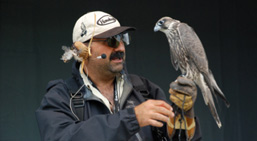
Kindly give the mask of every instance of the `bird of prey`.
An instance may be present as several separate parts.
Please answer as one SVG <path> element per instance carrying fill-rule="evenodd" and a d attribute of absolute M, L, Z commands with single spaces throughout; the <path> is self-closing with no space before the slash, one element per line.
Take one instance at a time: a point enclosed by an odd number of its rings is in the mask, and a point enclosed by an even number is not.
<path fill-rule="evenodd" d="M 194 31 L 190 26 L 177 20 L 173 19 L 169 17 L 164 17 L 159 19 L 156 24 L 154 28 L 155 32 L 159 31 L 163 32 L 166 36 L 169 42 L 170 50 L 171 61 L 176 71 L 179 69 L 184 77 L 191 79 L 196 83 L 201 90 L 205 103 L 209 108 L 219 128 L 222 126 L 221 122 L 218 115 L 213 98 L 213 96 L 219 96 L 225 103 L 228 108 L 230 105 L 225 96 L 218 86 L 211 71 L 208 66 L 208 61 L 202 44 L 196 33 Z"/>

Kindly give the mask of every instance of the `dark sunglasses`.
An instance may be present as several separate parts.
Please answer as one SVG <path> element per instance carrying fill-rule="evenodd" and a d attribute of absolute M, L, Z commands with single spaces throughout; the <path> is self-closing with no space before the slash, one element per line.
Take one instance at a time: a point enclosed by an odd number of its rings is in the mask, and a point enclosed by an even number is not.
<path fill-rule="evenodd" d="M 130 37 L 128 33 L 124 33 L 120 34 L 110 37 L 106 39 L 100 40 L 93 40 L 93 42 L 102 41 L 107 42 L 107 44 L 109 47 L 116 48 L 119 46 L 121 40 L 126 44 L 124 45 L 129 45 L 130 43 Z"/>

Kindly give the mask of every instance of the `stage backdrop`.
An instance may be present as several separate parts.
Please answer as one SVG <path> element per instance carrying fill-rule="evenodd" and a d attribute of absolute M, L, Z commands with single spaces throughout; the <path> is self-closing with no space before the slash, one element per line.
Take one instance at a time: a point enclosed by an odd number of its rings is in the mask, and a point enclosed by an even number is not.
<path fill-rule="evenodd" d="M 82 15 L 89 11 L 98 10 L 106 11 L 116 17 L 122 25 L 127 25 L 136 27 L 137 31 L 132 34 L 132 44 L 127 47 L 127 64 L 129 72 L 141 75 L 151 80 L 162 87 L 168 96 L 169 83 L 175 80 L 180 73 L 175 71 L 170 62 L 168 42 L 164 34 L 160 32 L 153 32 L 153 28 L 157 20 L 163 16 L 170 16 L 192 26 L 199 36 L 205 48 L 209 62 L 210 67 L 215 77 L 218 84 L 232 105 L 228 110 L 221 100 L 217 109 L 223 125 L 219 130 L 208 109 L 204 104 L 202 96 L 198 91 L 198 98 L 195 105 L 195 110 L 196 114 L 200 119 L 201 128 L 204 141 L 228 141 L 257 140 L 256 134 L 257 116 L 256 108 L 257 106 L 257 95 L 256 91 L 257 85 L 257 54 L 257 27 L 256 4 L 247 1 L 221 0 L 214 1 L 198 0 L 159 0 L 155 1 L 143 0 L 125 0 L 121 1 L 93 0 L 74 0 L 70 1 L 66 0 L 59 1 L 55 0 L 1 0 L 0 19 L 1 26 L 0 35 L 0 141 L 39 141 L 40 138 L 34 112 L 38 107 L 45 92 L 45 88 L 49 80 L 62 78 L 64 79 L 70 76 L 72 62 L 65 64 L 59 59 L 63 53 L 62 45 L 70 46 L 72 43 L 72 29 L 77 19 Z"/>

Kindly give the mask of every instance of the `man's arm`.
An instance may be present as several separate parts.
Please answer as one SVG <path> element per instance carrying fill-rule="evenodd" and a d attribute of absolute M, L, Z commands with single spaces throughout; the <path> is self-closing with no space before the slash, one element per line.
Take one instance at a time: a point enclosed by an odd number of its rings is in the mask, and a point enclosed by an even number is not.
<path fill-rule="evenodd" d="M 126 140 L 139 131 L 139 125 L 137 121 L 135 113 L 133 108 L 122 110 L 115 114 L 99 115 L 94 116 L 89 119 L 85 121 L 77 121 L 70 109 L 70 100 L 68 92 L 65 88 L 63 83 L 59 83 L 51 88 L 45 96 L 42 101 L 41 105 L 38 110 L 37 108 L 36 115 L 37 120 L 40 131 L 42 141 L 48 140 L 77 141 L 82 140 L 94 140 L 96 139 L 101 140 Z"/>

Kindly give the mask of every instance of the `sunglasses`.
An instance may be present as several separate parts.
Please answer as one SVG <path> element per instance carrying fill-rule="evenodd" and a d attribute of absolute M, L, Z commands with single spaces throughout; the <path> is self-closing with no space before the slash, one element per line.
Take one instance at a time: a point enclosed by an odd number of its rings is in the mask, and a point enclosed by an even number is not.
<path fill-rule="evenodd" d="M 102 39 L 98 40 L 93 40 L 93 42 L 103 41 L 108 43 L 107 44 L 109 47 L 116 48 L 119 46 L 121 40 L 122 41 L 126 44 L 124 45 L 129 45 L 130 43 L 130 37 L 128 33 L 122 33 L 108 38 L 106 39 L 100 40 Z"/>

